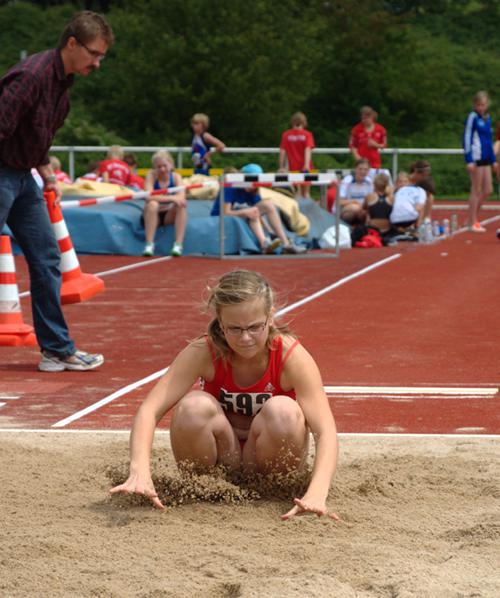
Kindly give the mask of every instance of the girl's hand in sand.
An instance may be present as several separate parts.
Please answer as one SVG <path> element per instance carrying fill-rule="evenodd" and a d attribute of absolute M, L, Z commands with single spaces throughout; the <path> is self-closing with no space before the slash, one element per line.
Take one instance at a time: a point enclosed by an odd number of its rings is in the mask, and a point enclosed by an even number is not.
<path fill-rule="evenodd" d="M 155 507 L 162 510 L 166 508 L 159 499 L 152 481 L 150 477 L 145 478 L 137 473 L 131 473 L 125 483 L 111 488 L 109 492 L 111 494 L 119 493 L 132 494 L 137 494 L 145 496 L 150 499 Z"/>
<path fill-rule="evenodd" d="M 297 515 L 303 515 L 309 513 L 313 513 L 320 517 L 325 515 L 336 521 L 340 521 L 340 518 L 334 513 L 330 513 L 323 501 L 310 500 L 305 498 L 302 499 L 296 498 L 294 500 L 295 506 L 285 514 L 281 516 L 281 520 L 287 520 Z"/>

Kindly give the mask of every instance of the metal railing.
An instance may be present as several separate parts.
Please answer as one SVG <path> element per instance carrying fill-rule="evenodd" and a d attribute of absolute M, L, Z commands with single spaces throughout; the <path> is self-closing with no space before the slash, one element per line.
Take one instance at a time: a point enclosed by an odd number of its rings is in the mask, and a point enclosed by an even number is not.
<path fill-rule="evenodd" d="M 381 150 L 381 154 L 392 156 L 391 165 L 391 173 L 394 179 L 399 169 L 399 156 L 408 155 L 463 155 L 463 150 L 459 148 L 389 148 Z M 153 153 L 159 150 L 166 150 L 176 157 L 176 168 L 183 168 L 184 154 L 191 155 L 191 146 L 123 146 L 123 150 L 127 152 L 144 153 Z M 105 154 L 110 146 L 53 146 L 50 152 L 65 152 L 69 154 L 69 175 L 73 180 L 75 176 L 75 153 L 92 153 L 99 152 Z M 279 148 L 275 147 L 226 147 L 223 154 L 279 154 Z M 350 149 L 345 148 L 315 148 L 312 154 L 331 155 L 350 155 Z"/>

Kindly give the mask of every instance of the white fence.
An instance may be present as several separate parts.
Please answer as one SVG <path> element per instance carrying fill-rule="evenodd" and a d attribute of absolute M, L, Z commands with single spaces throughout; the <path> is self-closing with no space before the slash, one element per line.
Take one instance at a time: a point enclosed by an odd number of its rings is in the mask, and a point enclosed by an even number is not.
<path fill-rule="evenodd" d="M 417 148 L 389 148 L 381 150 L 381 154 L 391 156 L 391 172 L 394 179 L 399 169 L 399 156 L 410 155 L 463 155 L 463 149 Z M 139 153 L 153 153 L 161 149 L 165 149 L 176 156 L 176 168 L 183 168 L 185 153 L 189 158 L 188 162 L 191 167 L 191 146 L 123 146 L 124 151 Z M 109 148 L 108 146 L 52 146 L 51 152 L 65 152 L 69 154 L 69 174 L 71 178 L 75 179 L 75 153 L 93 153 L 97 152 L 105 154 Z M 226 147 L 223 154 L 279 154 L 279 148 L 275 147 Z M 349 148 L 315 148 L 312 153 L 318 155 L 345 155 L 350 154 Z"/>

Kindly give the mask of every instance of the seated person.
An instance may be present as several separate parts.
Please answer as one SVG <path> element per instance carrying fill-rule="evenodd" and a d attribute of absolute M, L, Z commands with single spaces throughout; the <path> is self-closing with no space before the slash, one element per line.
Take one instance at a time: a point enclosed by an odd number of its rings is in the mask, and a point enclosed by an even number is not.
<path fill-rule="evenodd" d="M 365 159 L 358 159 L 353 174 L 345 176 L 341 182 L 338 196 L 340 203 L 342 220 L 351 225 L 363 224 L 366 219 L 366 213 L 363 208 L 364 201 L 367 195 L 373 192 L 373 184 L 368 176 L 369 168 L 369 162 Z"/>
<path fill-rule="evenodd" d="M 394 187 L 394 193 L 400 188 L 402 187 L 410 184 L 409 176 L 407 172 L 405 171 L 400 171 L 397 176 Z"/>
<path fill-rule="evenodd" d="M 395 234 L 407 232 L 410 229 L 415 229 L 422 223 L 424 216 L 424 209 L 426 202 L 426 193 L 422 187 L 410 182 L 410 184 L 399 188 L 395 194 L 393 207 L 389 217 L 392 227 L 392 229 Z"/>
<path fill-rule="evenodd" d="M 143 190 L 145 187 L 145 182 L 144 178 L 137 174 L 137 169 L 138 163 L 135 154 L 131 153 L 126 153 L 123 158 L 124 162 L 128 164 L 130 168 L 130 173 L 128 186 L 129 186 L 136 190 Z"/>
<path fill-rule="evenodd" d="M 50 156 L 49 160 L 57 180 L 59 183 L 72 184 L 72 181 L 68 174 L 61 169 L 61 163 L 59 159 L 55 156 Z"/>
<path fill-rule="evenodd" d="M 78 178 L 80 179 L 94 181 L 99 182 L 103 181 L 99 175 L 99 170 L 100 162 L 97 160 L 91 160 L 88 165 L 87 169 L 87 173 Z"/>
<path fill-rule="evenodd" d="M 131 171 L 129 165 L 123 160 L 124 154 L 123 149 L 118 145 L 114 145 L 109 148 L 107 158 L 100 163 L 98 173 L 102 178 L 102 182 L 125 186 L 129 185 Z"/>
<path fill-rule="evenodd" d="M 163 226 L 174 223 L 175 231 L 175 240 L 170 254 L 175 257 L 181 256 L 183 251 L 183 243 L 187 221 L 187 202 L 184 189 L 175 193 L 162 195 L 151 195 L 146 198 L 143 215 L 143 220 L 146 240 L 143 255 L 149 257 L 154 255 L 154 238 L 158 226 Z M 174 164 L 172 157 L 169 152 L 161 150 L 155 153 L 152 158 L 152 170 L 147 174 L 145 182 L 145 190 L 150 191 L 170 188 L 183 185 L 182 177 L 177 173 L 173 172 Z"/>
<path fill-rule="evenodd" d="M 377 174 L 374 180 L 374 192 L 367 195 L 362 208 L 367 212 L 368 218 L 367 224 L 376 228 L 383 234 L 388 232 L 391 227 L 389 217 L 393 208 L 394 198 L 390 185 L 390 178 L 385 174 Z"/>
<path fill-rule="evenodd" d="M 424 207 L 423 218 L 425 219 L 430 218 L 434 199 L 435 189 L 435 184 L 433 179 L 430 174 L 431 172 L 431 168 L 429 162 L 424 160 L 419 160 L 411 164 L 410 169 L 410 174 L 409 178 L 410 184 L 416 185 L 424 189 L 426 196 L 426 201 Z"/>
<path fill-rule="evenodd" d="M 246 218 L 250 227 L 255 235 L 263 253 L 273 253 L 281 245 L 284 253 L 294 254 L 305 253 L 306 247 L 297 246 L 290 242 L 284 230 L 278 210 L 271 200 L 263 200 L 256 188 L 247 189 L 234 187 L 224 189 L 224 215 Z M 261 219 L 262 215 L 266 217 L 269 225 L 277 238 L 272 241 L 266 237 Z M 248 164 L 242 168 L 242 172 L 249 174 L 258 174 L 264 172 L 258 164 Z M 216 198 L 211 213 L 214 217 L 220 215 L 220 195 Z"/>

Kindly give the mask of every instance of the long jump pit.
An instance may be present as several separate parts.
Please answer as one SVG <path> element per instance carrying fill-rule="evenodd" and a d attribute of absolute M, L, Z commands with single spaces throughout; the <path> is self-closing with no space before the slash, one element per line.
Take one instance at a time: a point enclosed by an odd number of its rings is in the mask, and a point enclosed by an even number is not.
<path fill-rule="evenodd" d="M 290 597 L 497 597 L 500 593 L 500 453 L 498 436 L 366 435 L 340 435 L 340 460 L 327 503 L 342 521 L 303 515 L 284 522 L 279 516 L 288 511 L 298 487 L 283 484 L 273 496 L 246 488 L 224 478 L 202 476 L 180 479 L 171 453 L 168 432 L 158 431 L 154 441 L 153 477 L 166 511 L 158 511 L 138 497 L 108 495 L 109 488 L 123 480 L 128 470 L 128 432 L 35 431 L 5 431 L 0 433 L 0 503 L 1 507 L 0 560 L 0 595 L 5 596 L 195 597 Z"/>

